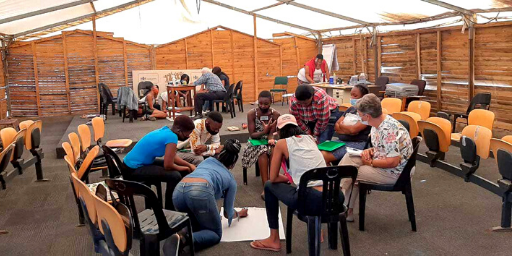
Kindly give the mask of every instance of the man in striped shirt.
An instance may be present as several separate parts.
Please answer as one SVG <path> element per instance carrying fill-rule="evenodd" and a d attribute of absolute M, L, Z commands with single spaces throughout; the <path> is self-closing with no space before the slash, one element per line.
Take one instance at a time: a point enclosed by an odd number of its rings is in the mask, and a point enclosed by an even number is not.
<path fill-rule="evenodd" d="M 334 128 L 333 126 L 336 121 L 342 114 L 338 109 L 338 105 L 335 99 L 330 96 L 322 89 L 317 88 L 310 85 L 299 85 L 295 91 L 295 95 L 291 97 L 290 112 L 296 119 L 299 126 L 306 134 L 315 136 L 318 142 L 321 143 L 327 140 L 331 140 L 334 133 Z"/>

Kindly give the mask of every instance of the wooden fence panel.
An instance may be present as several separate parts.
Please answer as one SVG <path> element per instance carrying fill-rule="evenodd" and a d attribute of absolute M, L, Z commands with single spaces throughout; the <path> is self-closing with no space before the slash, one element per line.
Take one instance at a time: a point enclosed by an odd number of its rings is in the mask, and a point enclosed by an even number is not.
<path fill-rule="evenodd" d="M 324 44 L 335 44 L 337 49 L 337 55 L 339 67 L 339 71 L 336 72 L 337 77 L 341 78 L 344 82 L 348 82 L 351 76 L 354 75 L 353 62 L 354 64 L 354 50 L 352 38 L 336 38 L 338 39 L 333 39 L 325 41 Z"/>
<path fill-rule="evenodd" d="M 55 116 L 68 114 L 68 98 L 66 88 L 65 66 L 64 59 L 64 54 L 63 41 L 61 37 L 49 40 L 36 43 L 36 47 L 38 80 L 40 104 L 41 112 L 42 116 Z"/>
<path fill-rule="evenodd" d="M 187 39 L 188 63 L 188 69 L 200 69 L 204 67 L 213 68 L 212 57 L 212 50 L 210 32 L 206 31 L 196 35 L 190 38 L 190 40 Z"/>
<path fill-rule="evenodd" d="M 254 42 L 253 37 L 235 31 L 233 32 L 234 54 L 234 67 L 236 71 L 237 80 L 243 80 L 244 85 L 243 90 L 243 97 L 246 102 L 250 102 L 255 100 L 255 91 L 254 68 L 254 49 L 253 51 Z"/>
<path fill-rule="evenodd" d="M 156 61 L 156 69 L 160 70 L 177 69 L 192 69 L 192 67 L 187 65 L 187 53 L 189 59 L 191 54 L 186 51 L 186 42 L 191 40 L 183 39 L 178 41 L 157 47 L 155 51 L 156 57 L 155 55 Z"/>
<path fill-rule="evenodd" d="M 97 51 L 99 78 L 99 82 L 107 84 L 115 97 L 117 94 L 117 90 L 118 88 L 126 85 L 124 67 L 124 57 L 123 42 L 103 37 L 97 37 Z"/>
<path fill-rule="evenodd" d="M 294 38 L 283 38 L 279 39 L 275 39 L 274 42 L 280 45 L 282 51 L 281 55 L 281 59 L 282 67 L 281 68 L 282 76 L 297 76 L 299 70 L 299 66 L 297 56 L 297 51 Z M 291 78 L 288 82 L 288 91 L 294 92 L 297 85 L 297 78 Z"/>
<path fill-rule="evenodd" d="M 8 78 L 11 107 L 12 116 L 37 116 L 38 112 L 36 92 L 34 71 L 33 54 L 31 45 L 27 44 L 20 46 L 14 44 L 9 48 L 8 63 L 9 80 Z"/>
<path fill-rule="evenodd" d="M 367 51 L 366 58 L 367 64 L 366 62 L 367 74 L 367 79 L 370 81 L 375 81 L 375 49 L 374 45 L 371 44 L 371 38 L 365 37 L 366 43 L 366 47 Z M 374 42 L 375 45 L 378 42 Z"/>
<path fill-rule="evenodd" d="M 417 78 L 416 51 L 415 45 L 416 39 L 415 35 L 402 35 L 396 36 L 390 35 L 392 36 L 383 36 L 381 45 L 382 49 L 382 69 L 381 75 L 390 77 L 390 83 L 399 82 L 408 83 Z"/>
<path fill-rule="evenodd" d="M 6 117 L 7 115 L 7 103 L 6 92 L 5 87 L 6 89 L 6 82 L 4 76 L 5 76 L 4 69 L 4 64 L 3 60 L 0 54 L 0 118 L 2 119 Z"/>
<path fill-rule="evenodd" d="M 72 114 L 85 113 L 95 113 L 97 110 L 97 88 L 95 76 L 93 36 L 80 33 L 66 35 L 66 39 L 68 62 L 68 72 L 69 76 L 71 109 Z"/>
<path fill-rule="evenodd" d="M 238 82 L 235 80 L 237 79 L 233 70 L 234 65 L 231 44 L 231 35 L 230 31 L 226 30 L 212 30 L 213 47 L 214 65 L 212 66 L 217 66 L 221 68 L 222 72 L 226 73 L 230 79 L 231 84 Z"/>
<path fill-rule="evenodd" d="M 431 103 L 432 112 L 437 112 L 437 47 L 437 33 L 427 33 L 420 35 L 420 54 L 421 78 L 427 82 L 427 85 L 424 94 L 427 98 L 425 100 Z"/>
<path fill-rule="evenodd" d="M 492 100 L 490 110 L 496 114 L 496 118 L 495 127 L 503 129 L 512 130 L 512 40 L 512 30 L 510 26 L 501 26 L 499 27 L 477 28 L 475 38 L 475 93 L 479 93 L 488 92 L 492 94 Z"/>
<path fill-rule="evenodd" d="M 258 61 L 257 59 L 258 67 L 258 91 L 269 90 L 273 88 L 274 80 L 275 76 L 280 76 L 280 69 L 279 46 L 270 43 L 259 39 L 257 52 L 258 54 Z M 276 101 L 281 98 L 276 97 Z M 288 88 L 289 90 L 292 88 Z"/>
<path fill-rule="evenodd" d="M 468 95 L 469 91 L 468 87 L 469 67 L 468 35 L 460 33 L 460 31 L 444 31 L 441 33 L 442 42 L 441 40 L 442 47 L 441 62 L 442 82 L 441 91 L 442 109 L 453 112 L 465 112 L 468 105 Z"/>
<path fill-rule="evenodd" d="M 133 44 L 126 42 L 127 61 L 127 65 L 128 85 L 129 87 L 133 86 L 132 71 L 135 70 L 151 70 L 150 48 L 138 45 Z M 112 90 L 112 92 L 117 94 L 117 90 Z"/>

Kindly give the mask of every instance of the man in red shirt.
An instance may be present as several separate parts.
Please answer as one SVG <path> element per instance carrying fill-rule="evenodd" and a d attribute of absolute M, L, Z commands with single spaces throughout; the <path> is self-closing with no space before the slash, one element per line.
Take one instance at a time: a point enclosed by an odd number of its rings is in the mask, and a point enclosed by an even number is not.
<path fill-rule="evenodd" d="M 306 134 L 315 136 L 318 142 L 320 143 L 331 139 L 334 133 L 334 123 L 338 120 L 342 113 L 338 109 L 338 105 L 336 101 L 323 90 L 309 85 L 299 85 L 295 91 L 295 95 L 291 97 L 290 112 L 296 119 L 299 126 Z"/>

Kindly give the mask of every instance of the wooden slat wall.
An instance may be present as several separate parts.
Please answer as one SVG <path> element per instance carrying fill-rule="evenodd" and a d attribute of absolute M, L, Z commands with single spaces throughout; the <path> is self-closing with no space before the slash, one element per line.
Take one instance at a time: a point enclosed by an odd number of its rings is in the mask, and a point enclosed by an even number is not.
<path fill-rule="evenodd" d="M 150 56 L 151 52 L 151 48 L 148 46 L 143 46 L 130 43 L 125 40 L 126 44 L 127 66 L 128 86 L 133 86 L 132 73 L 133 70 L 148 70 L 152 69 L 151 64 L 151 60 Z M 115 93 L 117 94 L 117 90 Z"/>
<path fill-rule="evenodd" d="M 33 54 L 31 45 L 28 44 L 20 47 L 12 47 L 9 49 L 8 62 L 9 84 L 11 107 L 12 116 L 38 116 L 38 110 L 36 97 L 35 80 L 34 71 Z"/>
<path fill-rule="evenodd" d="M 0 54 L 0 118 L 2 119 L 6 117 L 7 115 L 7 108 L 6 89 L 5 91 L 6 86 L 6 82 L 4 78 L 5 73 L 4 72 L 4 63 Z"/>
<path fill-rule="evenodd" d="M 491 110 L 496 114 L 496 120 L 495 127 L 500 127 L 508 130 L 512 130 L 512 40 L 512 30 L 510 26 L 502 26 L 500 27 L 477 28 L 476 32 L 475 43 L 475 93 L 490 92 L 492 96 Z"/>
<path fill-rule="evenodd" d="M 431 102 L 432 112 L 437 112 L 437 33 L 426 33 L 420 35 L 420 56 L 421 64 L 420 62 L 422 80 L 425 80 L 427 82 L 427 86 L 424 95 L 428 97 L 425 100 Z"/>
<path fill-rule="evenodd" d="M 97 49 L 99 78 L 99 82 L 104 83 L 109 86 L 110 89 L 114 95 L 114 98 L 117 94 L 117 89 L 120 87 L 125 86 L 124 55 L 123 42 L 102 37 L 98 37 L 97 42 Z"/>
<path fill-rule="evenodd" d="M 409 82 L 417 78 L 417 68 L 415 60 L 416 60 L 415 35 L 393 36 L 388 36 L 382 37 L 381 50 L 382 48 L 382 62 L 381 75 L 389 77 L 391 82 Z"/>
<path fill-rule="evenodd" d="M 353 41 L 351 37 L 346 37 L 344 38 L 334 39 L 330 39 L 324 40 L 324 44 L 335 44 L 337 49 L 337 54 L 339 67 L 339 71 L 335 72 L 338 78 L 342 78 L 344 82 L 348 82 L 351 76 L 354 75 L 354 64 L 355 58 L 354 53 L 355 53 L 354 49 L 354 45 Z"/>
<path fill-rule="evenodd" d="M 441 56 L 442 78 L 441 95 L 442 109 L 454 112 L 458 112 L 462 113 L 466 111 L 468 104 L 468 94 L 469 92 L 468 87 L 469 73 L 468 65 L 469 61 L 468 44 L 468 35 L 455 30 L 450 30 L 441 32 L 442 38 L 441 42 L 442 46 Z"/>

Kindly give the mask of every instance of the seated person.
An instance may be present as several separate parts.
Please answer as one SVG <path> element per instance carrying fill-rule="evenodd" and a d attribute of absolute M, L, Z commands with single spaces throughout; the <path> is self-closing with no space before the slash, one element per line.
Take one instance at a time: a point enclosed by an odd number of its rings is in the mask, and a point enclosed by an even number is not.
<path fill-rule="evenodd" d="M 192 132 L 194 128 L 194 124 L 191 118 L 187 116 L 182 115 L 177 117 L 172 126 L 172 127 L 165 126 L 149 133 L 139 140 L 130 152 L 124 158 L 124 164 L 129 168 L 123 175 L 125 179 L 142 182 L 167 182 L 165 197 L 165 209 L 173 210 L 172 198 L 172 194 L 176 185 L 187 174 L 195 170 L 195 166 L 181 159 L 176 153 L 178 140 L 185 140 Z M 157 157 L 163 157 L 163 159 L 157 159 Z"/>
<path fill-rule="evenodd" d="M 180 78 L 180 84 L 183 85 L 187 85 L 191 82 L 189 82 L 190 80 L 189 76 L 186 74 L 182 74 Z"/>
<path fill-rule="evenodd" d="M 208 113 L 206 119 L 199 119 L 194 121 L 195 128 L 188 139 L 178 144 L 178 149 L 183 150 L 190 150 L 190 152 L 178 152 L 177 156 L 190 163 L 197 166 L 204 160 L 204 156 L 211 156 L 220 153 L 223 147 L 220 144 L 220 137 L 219 133 L 222 126 L 223 118 L 219 112 L 213 111 Z M 208 145 L 205 144 L 211 139 L 211 143 Z"/>
<path fill-rule="evenodd" d="M 290 114 L 294 115 L 300 128 L 307 134 L 314 136 L 316 140 L 320 143 L 331 139 L 334 133 L 334 127 L 335 120 L 338 120 L 342 113 L 339 112 L 338 105 L 335 99 L 328 95 L 325 90 L 305 84 L 307 85 L 299 85 L 296 89 L 295 94 L 290 99 Z M 330 122 L 332 118 L 332 124 Z"/>
<path fill-rule="evenodd" d="M 271 103 L 271 93 L 268 91 L 262 91 L 258 97 L 258 107 L 248 112 L 247 117 L 248 127 L 248 131 L 251 139 L 266 139 L 269 141 L 269 145 L 265 145 L 253 146 L 249 141 L 243 153 L 242 162 L 243 168 L 249 168 L 257 162 L 260 172 L 263 186 L 268 179 L 271 152 L 272 148 L 275 143 L 273 136 L 277 119 L 280 115 L 280 113 L 270 107 Z M 264 191 L 262 194 L 262 198 L 264 198 Z"/>
<path fill-rule="evenodd" d="M 326 166 L 321 153 L 318 149 L 315 139 L 310 135 L 304 135 L 293 115 L 285 114 L 279 117 L 277 121 L 277 127 L 280 139 L 277 142 L 273 153 L 270 171 L 270 180 L 265 183 L 265 203 L 268 222 L 270 229 L 270 236 L 263 240 L 255 241 L 250 244 L 253 248 L 262 250 L 279 251 L 281 246 L 278 228 L 279 201 L 292 208 L 297 208 L 298 192 L 298 186 L 302 175 L 306 172 L 312 169 Z M 322 204 L 322 181 L 315 181 L 308 184 L 309 190 L 307 194 L 308 205 L 313 212 L 317 211 L 321 214 Z M 289 177 L 278 173 L 283 159 L 289 160 L 290 165 L 288 171 Z M 340 201 L 343 202 L 343 195 L 340 189 Z M 292 181 L 292 185 L 287 183 Z"/>
<path fill-rule="evenodd" d="M 339 134 L 339 139 L 346 144 L 333 152 L 321 151 L 328 166 L 333 162 L 341 160 L 346 153 L 347 146 L 348 147 L 359 149 L 364 149 L 370 133 L 371 127 L 355 120 L 359 119 L 355 105 L 358 99 L 369 93 L 368 89 L 364 85 L 358 84 L 353 87 L 351 91 L 351 98 L 350 102 L 352 106 L 345 111 L 335 124 L 335 131 Z"/>
<path fill-rule="evenodd" d="M 230 81 L 228 75 L 223 72 L 222 72 L 221 68 L 217 66 L 212 69 L 212 73 L 213 73 L 218 76 L 222 83 L 224 87 L 229 86 L 230 86 Z"/>
<path fill-rule="evenodd" d="M 211 102 L 210 106 L 212 106 L 214 100 L 223 100 L 226 94 L 226 90 L 218 76 L 212 73 L 211 70 L 206 67 L 202 69 L 202 76 L 192 84 L 196 86 L 200 85 L 204 85 L 204 90 L 202 89 L 197 92 L 194 98 L 194 104 L 196 115 L 195 119 L 199 119 L 203 118 L 202 113 L 202 108 L 205 101 Z"/>
<path fill-rule="evenodd" d="M 375 94 L 367 94 L 357 101 L 356 106 L 357 111 L 361 119 L 361 123 L 366 124 L 371 126 L 371 140 L 373 147 L 368 149 L 364 150 L 361 156 L 351 156 L 347 154 L 344 156 L 339 165 L 350 165 L 358 167 L 358 172 L 357 181 L 361 181 L 379 184 L 395 184 L 399 176 L 413 152 L 412 142 L 409 133 L 403 125 L 389 115 L 383 114 L 380 100 Z M 353 209 L 359 190 L 356 184 L 351 191 L 351 179 L 347 179 L 342 184 L 345 189 L 345 197 L 350 199 L 347 221 L 353 221 Z M 350 198 L 350 192 L 354 193 Z"/>
<path fill-rule="evenodd" d="M 157 85 L 153 85 L 150 90 L 140 101 L 146 102 L 147 106 L 146 110 L 150 115 L 147 120 L 155 121 L 158 117 L 158 119 L 162 119 L 167 117 L 166 113 L 160 110 L 161 106 L 157 104 L 157 99 L 159 96 L 159 89 Z M 146 116 L 143 116 L 142 121 L 146 120 Z"/>
<path fill-rule="evenodd" d="M 162 106 L 161 110 L 165 113 L 169 112 L 168 111 L 168 94 L 167 89 L 159 94 L 158 99 L 159 104 Z M 183 85 L 188 85 L 189 83 L 189 77 L 187 74 L 183 74 L 180 79 L 180 84 Z"/>
<path fill-rule="evenodd" d="M 222 235 L 222 226 L 217 204 L 217 200 L 224 198 L 224 212 L 222 213 L 230 225 L 234 218 L 246 217 L 248 213 L 247 208 L 237 212 L 234 208 L 235 197 L 237 190 L 237 184 L 233 175 L 229 170 L 233 169 L 238 159 L 241 146 L 238 140 L 231 139 L 226 141 L 225 146 L 220 153 L 214 157 L 210 157 L 201 163 L 194 172 L 186 176 L 177 186 L 173 194 L 173 201 L 177 210 L 181 212 L 186 212 L 191 219 L 193 227 L 193 242 L 196 250 L 201 250 L 210 247 L 219 243 Z"/>

